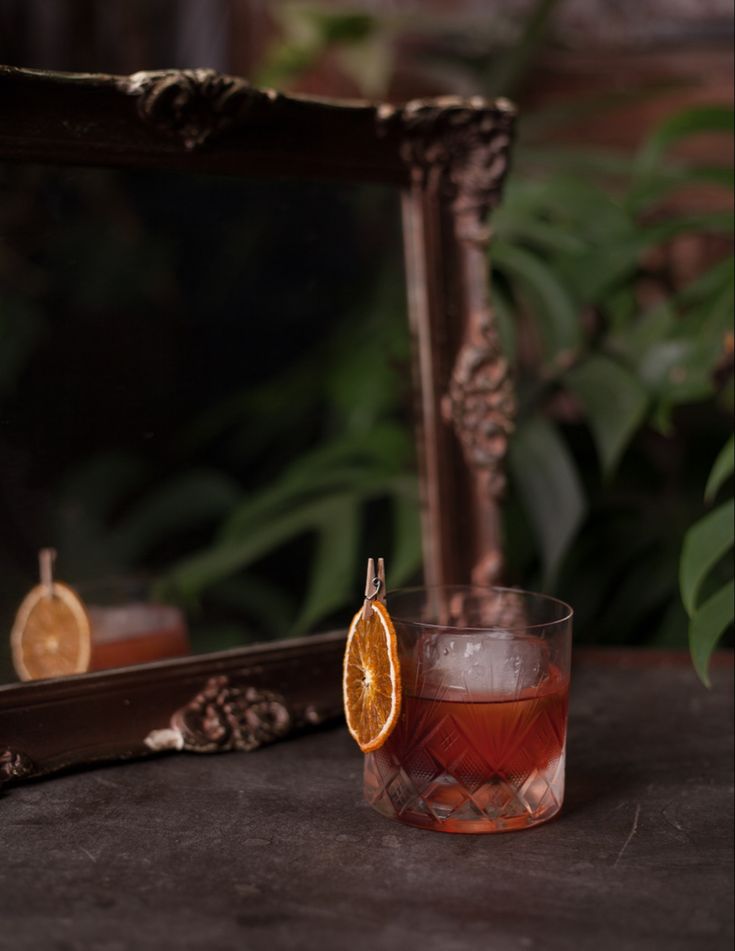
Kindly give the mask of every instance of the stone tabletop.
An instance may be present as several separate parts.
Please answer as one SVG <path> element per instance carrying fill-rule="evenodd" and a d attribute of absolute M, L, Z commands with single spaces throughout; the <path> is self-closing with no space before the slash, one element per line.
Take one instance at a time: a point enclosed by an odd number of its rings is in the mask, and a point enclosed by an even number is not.
<path fill-rule="evenodd" d="M 733 833 L 733 778 L 732 663 L 722 657 L 713 673 L 714 689 L 704 690 L 681 655 L 588 653 L 573 677 L 566 804 L 560 819 L 532 830 L 491 836 L 451 836 L 409 828 L 379 817 L 360 801 L 361 755 L 341 726 L 250 754 L 178 755 L 83 772 L 8 790 L 0 799 L 0 948 L 15 951 L 118 951 L 143 949 L 405 951 L 504 951 L 508 949 L 668 949 L 731 949 L 732 943 Z"/>

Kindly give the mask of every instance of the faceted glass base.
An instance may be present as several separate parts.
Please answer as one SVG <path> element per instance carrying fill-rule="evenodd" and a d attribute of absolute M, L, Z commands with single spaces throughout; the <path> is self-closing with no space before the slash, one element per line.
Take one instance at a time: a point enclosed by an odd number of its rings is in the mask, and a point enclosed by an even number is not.
<path fill-rule="evenodd" d="M 422 828 L 452 833 L 494 833 L 528 828 L 549 820 L 560 811 L 564 793 L 564 774 L 565 752 L 543 769 L 533 769 L 528 774 L 506 777 L 490 774 L 469 783 L 459 781 L 448 768 L 434 771 L 412 768 L 415 764 L 399 764 L 384 748 L 365 756 L 364 791 L 367 802 L 382 815 Z"/>

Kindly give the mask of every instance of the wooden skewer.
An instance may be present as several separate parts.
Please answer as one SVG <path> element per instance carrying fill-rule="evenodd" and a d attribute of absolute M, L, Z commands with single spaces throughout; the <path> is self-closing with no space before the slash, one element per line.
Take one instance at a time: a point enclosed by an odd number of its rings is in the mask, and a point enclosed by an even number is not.
<path fill-rule="evenodd" d="M 53 565 L 57 555 L 56 549 L 51 548 L 44 548 L 39 551 L 39 563 L 40 583 L 45 588 L 47 597 L 53 597 Z"/>

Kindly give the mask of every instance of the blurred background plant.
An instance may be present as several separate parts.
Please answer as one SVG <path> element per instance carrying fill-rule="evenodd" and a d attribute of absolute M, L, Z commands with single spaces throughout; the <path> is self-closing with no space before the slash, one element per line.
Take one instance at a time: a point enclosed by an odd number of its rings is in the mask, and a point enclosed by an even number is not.
<path fill-rule="evenodd" d="M 578 641 L 676 646 L 690 642 L 697 671 L 706 680 L 709 656 L 719 637 L 733 626 L 732 501 L 709 508 L 717 492 L 731 494 L 733 410 L 732 95 L 730 88 L 732 12 L 715 2 L 707 19 L 696 4 L 680 3 L 677 20 L 664 4 L 580 5 L 539 0 L 444 10 L 441 4 L 275 3 L 233 3 L 229 18 L 190 13 L 197 5 L 183 4 L 179 35 L 190 36 L 188 65 L 210 65 L 250 74 L 255 81 L 297 91 L 398 98 L 444 92 L 515 96 L 523 106 L 519 138 L 503 204 L 492 220 L 493 302 L 506 349 L 514 363 L 520 410 L 509 458 L 510 490 L 504 514 L 509 581 L 554 592 L 576 605 Z M 238 473 L 153 487 L 133 512 L 103 497 L 94 549 L 119 550 L 122 568 L 151 567 L 143 548 L 124 542 L 138 532 L 153 546 L 163 589 L 202 611 L 226 604 L 261 636 L 300 632 L 340 618 L 353 599 L 358 562 L 378 544 L 389 555 L 393 585 L 417 575 L 420 562 L 411 441 L 399 371 L 408 358 L 400 273 L 390 266 L 344 321 L 321 329 L 319 347 L 309 347 L 299 365 L 181 427 L 180 440 L 203 447 L 225 427 L 247 421 L 253 444 L 270 460 L 275 446 L 290 445 L 295 453 L 268 465 L 265 488 L 249 489 Z M 32 62 L 32 49 L 15 53 L 25 64 L 127 71 L 162 66 L 160 48 L 147 44 L 156 62 L 112 62 L 118 54 L 99 42 L 100 62 Z M 181 508 L 196 514 L 203 507 L 201 529 L 180 559 L 160 540 L 177 527 Z M 288 542 L 296 544 L 291 562 L 312 567 L 302 587 L 283 568 L 283 552 Z M 32 350 L 32 319 L 7 351 L 21 360 Z M 293 434 L 313 431 L 327 409 L 328 423 L 306 447 Z M 159 36 L 160 4 L 149 7 L 147 36 Z M 207 646 L 220 646 L 245 636 L 237 625 Z M 696 40 L 678 49 L 676 29 Z M 394 354 L 386 361 L 365 360 L 367 352 Z M 92 498 L 82 478 L 74 492 Z"/>
<path fill-rule="evenodd" d="M 195 649 L 212 649 L 307 632 L 353 599 L 366 537 L 389 555 L 396 584 L 415 574 L 420 564 L 417 490 L 410 423 L 409 352 L 397 197 L 393 189 L 312 183 L 259 183 L 208 176 L 173 176 L 152 171 L 66 169 L 18 166 L 0 170 L 0 222 L 9 249 L 2 276 L 4 360 L 1 370 L 0 495 L 2 584 L 0 611 L 8 623 L 26 586 L 40 539 L 52 538 L 62 576 L 77 583 L 143 574 L 153 581 L 156 594 L 186 607 Z"/>
<path fill-rule="evenodd" d="M 702 492 L 714 455 L 731 431 L 733 402 L 732 107 L 728 104 L 697 104 L 661 119 L 632 153 L 549 141 L 549 131 L 603 112 L 612 124 L 627 102 L 670 94 L 672 83 L 658 81 L 630 90 L 576 95 L 560 106 L 523 112 L 512 171 L 500 210 L 494 215 L 490 258 L 494 306 L 505 348 L 514 363 L 520 410 L 509 458 L 512 485 L 504 517 L 509 579 L 524 586 L 552 591 L 575 604 L 581 638 L 606 643 L 690 644 L 697 669 L 704 680 L 711 650 L 733 621 L 732 565 L 733 503 L 725 503 L 686 532 L 702 511 Z M 284 83 L 305 70 L 308 49 L 317 57 L 339 50 L 339 62 L 366 96 L 384 91 L 396 62 L 397 38 L 407 22 L 290 3 L 281 7 L 286 44 L 276 45 L 263 71 L 266 78 Z M 526 14 L 513 45 L 488 57 L 476 39 L 452 35 L 432 62 L 440 77 L 465 92 L 516 96 L 547 37 L 560 2 L 538 0 Z M 708 135 L 718 136 L 721 162 L 684 159 L 676 148 Z M 675 255 L 677 240 L 708 248 L 688 269 Z M 718 488 L 733 472 L 720 462 L 713 477 Z M 677 569 L 684 536 L 680 598 Z M 413 22 L 414 37 L 428 26 Z M 429 38 L 436 35 L 436 23 L 428 23 Z M 686 207 L 676 207 L 680 195 L 687 195 Z"/>

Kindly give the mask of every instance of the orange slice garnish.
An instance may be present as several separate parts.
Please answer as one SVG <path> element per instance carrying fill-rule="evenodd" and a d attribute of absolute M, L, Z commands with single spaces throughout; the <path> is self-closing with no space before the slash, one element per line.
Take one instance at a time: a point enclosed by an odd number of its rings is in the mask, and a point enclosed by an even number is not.
<path fill-rule="evenodd" d="M 364 620 L 362 607 L 354 617 L 348 633 L 343 670 L 343 694 L 345 715 L 349 731 L 363 752 L 375 751 L 384 744 L 397 723 L 400 711 L 401 687 L 396 634 L 385 605 L 376 601 L 372 605 L 368 618 Z"/>
<path fill-rule="evenodd" d="M 83 603 L 74 591 L 62 583 L 54 582 L 51 586 L 39 585 L 31 590 L 19 607 L 11 634 L 11 643 L 14 667 L 21 680 L 26 681 L 84 672 L 89 668 L 91 649 L 91 632 L 89 619 Z"/>

